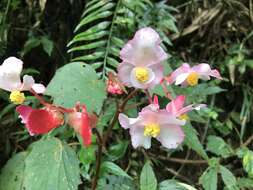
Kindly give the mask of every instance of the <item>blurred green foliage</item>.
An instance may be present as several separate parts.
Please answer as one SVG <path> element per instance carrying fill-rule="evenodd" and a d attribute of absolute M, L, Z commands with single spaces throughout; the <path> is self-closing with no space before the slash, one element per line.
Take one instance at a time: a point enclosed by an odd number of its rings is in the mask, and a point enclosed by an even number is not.
<path fill-rule="evenodd" d="M 168 89 L 174 94 L 187 94 L 187 101 L 196 103 L 207 102 L 209 108 L 189 115 L 192 122 L 183 127 L 186 135 L 185 141 L 180 150 L 174 151 L 165 150 L 155 143 L 153 149 L 146 151 L 142 149 L 133 150 L 129 144 L 129 135 L 116 126 L 113 130 L 113 134 L 109 138 L 109 145 L 102 160 L 102 168 L 97 189 L 120 189 L 124 190 L 141 189 L 145 190 L 160 189 L 190 190 L 199 189 L 211 190 L 222 189 L 230 190 L 245 189 L 253 189 L 253 184 L 252 121 L 253 65 L 253 2 L 249 0 L 238 1 L 234 0 L 173 0 L 169 1 L 153 0 L 94 0 L 80 1 L 66 0 L 60 1 L 22 0 L 2 0 L 0 4 L 0 56 L 2 60 L 10 55 L 16 55 L 24 57 L 26 72 L 37 76 L 40 72 L 40 80 L 47 84 L 52 78 L 57 68 L 69 62 L 88 64 L 96 71 L 99 78 L 106 79 L 108 72 L 115 71 L 120 61 L 119 52 L 125 42 L 131 38 L 137 29 L 146 26 L 150 26 L 157 30 L 162 38 L 164 48 L 171 56 L 164 64 L 168 73 L 179 66 L 183 62 L 189 62 L 193 64 L 200 62 L 207 62 L 220 70 L 224 80 L 219 82 L 213 81 L 185 89 L 174 87 Z M 30 144 L 39 139 L 39 137 L 30 138 L 25 129 L 17 122 L 18 118 L 13 105 L 8 103 L 8 94 L 0 90 L 0 143 L 1 165 L 5 164 L 8 158 L 14 155 L 3 168 L 0 178 L 0 188 L 5 187 L 5 190 L 13 190 L 20 189 L 20 178 L 16 181 L 12 171 L 22 176 L 23 165 L 32 162 L 40 142 L 36 142 L 28 148 Z M 80 162 L 80 173 L 82 177 L 82 182 L 78 189 L 85 189 L 91 184 L 91 177 L 94 173 L 96 144 L 87 148 L 80 146 L 79 141 L 73 134 L 71 130 L 56 129 L 52 134 L 42 137 L 48 139 L 51 135 L 69 143 L 61 145 L 62 149 L 60 153 L 56 151 L 57 155 L 62 154 L 62 160 L 57 160 L 58 165 L 64 164 L 66 158 L 71 157 L 77 166 L 75 154 L 69 148 L 70 144 L 77 154 Z M 97 128 L 101 132 L 105 131 L 113 118 L 116 105 L 114 98 L 109 97 L 101 110 L 99 105 L 100 116 Z M 129 114 L 135 115 L 146 99 L 142 93 L 138 95 L 127 105 Z M 159 99 L 164 106 L 167 101 L 162 90 L 158 87 L 152 92 L 159 95 Z M 33 97 L 28 97 L 33 107 L 39 106 L 37 102 Z M 51 141 L 60 141 L 55 139 L 49 140 L 49 146 L 55 146 Z M 77 174 L 74 187 L 78 185 Z M 21 150 L 26 152 L 13 155 Z M 53 157 L 53 149 L 48 158 Z M 188 164 L 187 160 L 196 162 Z M 77 189 L 70 187 L 63 187 L 67 189 Z M 75 173 L 78 168 L 72 168 Z M 26 184 L 29 190 L 31 184 Z"/>

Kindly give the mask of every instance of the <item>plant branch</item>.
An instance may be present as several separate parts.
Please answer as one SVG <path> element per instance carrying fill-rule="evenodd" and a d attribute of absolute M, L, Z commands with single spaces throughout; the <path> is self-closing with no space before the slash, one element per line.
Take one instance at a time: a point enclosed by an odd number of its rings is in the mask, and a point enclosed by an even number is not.
<path fill-rule="evenodd" d="M 103 141 L 101 136 L 99 132 L 95 127 L 94 130 L 93 128 L 95 135 L 96 133 L 98 144 L 98 150 L 96 154 L 96 165 L 95 174 L 94 178 L 92 182 L 92 188 L 90 189 L 95 190 L 96 188 L 99 176 L 100 168 L 101 164 L 102 154 Z"/>
<path fill-rule="evenodd" d="M 134 90 L 130 93 L 128 95 L 124 100 L 121 105 L 117 105 L 117 110 L 110 125 L 109 126 L 103 138 L 103 144 L 105 147 L 108 137 L 109 137 L 114 126 L 118 119 L 119 114 L 124 111 L 126 105 L 129 100 L 136 94 L 138 90 L 136 89 Z"/>
<path fill-rule="evenodd" d="M 253 140 L 253 135 L 252 135 L 240 146 L 243 147 L 247 147 Z"/>

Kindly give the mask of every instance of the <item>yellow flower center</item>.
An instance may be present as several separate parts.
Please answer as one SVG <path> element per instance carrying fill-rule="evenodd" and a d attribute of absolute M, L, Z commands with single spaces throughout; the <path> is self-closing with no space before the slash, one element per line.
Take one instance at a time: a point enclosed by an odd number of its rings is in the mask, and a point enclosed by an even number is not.
<path fill-rule="evenodd" d="M 144 129 L 144 136 L 146 136 L 157 137 L 160 133 L 160 126 L 157 124 L 152 123 L 147 125 L 146 125 Z"/>
<path fill-rule="evenodd" d="M 190 73 L 186 80 L 187 80 L 187 83 L 191 86 L 196 86 L 194 85 L 198 84 L 199 76 L 196 72 L 191 72 L 193 73 Z"/>
<path fill-rule="evenodd" d="M 188 115 L 187 114 L 183 114 L 178 117 L 181 121 L 182 120 L 188 121 L 189 119 Z"/>
<path fill-rule="evenodd" d="M 25 101 L 25 97 L 24 93 L 19 92 L 21 91 L 16 90 L 14 91 L 12 91 L 9 97 L 10 101 L 14 103 L 15 104 L 21 104 Z"/>
<path fill-rule="evenodd" d="M 147 81 L 148 81 L 149 77 L 149 73 L 147 69 L 143 67 L 139 67 L 135 68 L 135 76 L 136 78 L 139 82 L 144 83 Z"/>

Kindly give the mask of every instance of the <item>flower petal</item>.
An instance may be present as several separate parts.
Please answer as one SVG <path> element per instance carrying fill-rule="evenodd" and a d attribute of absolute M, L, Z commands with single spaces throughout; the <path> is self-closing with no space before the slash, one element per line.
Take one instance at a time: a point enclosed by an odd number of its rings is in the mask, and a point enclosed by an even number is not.
<path fill-rule="evenodd" d="M 184 133 L 180 126 L 174 125 L 162 125 L 160 129 L 161 130 L 159 135 L 156 137 L 158 141 L 160 141 L 162 145 L 163 146 L 169 149 L 174 149 L 178 147 L 178 145 L 182 143 L 184 139 Z"/>
<path fill-rule="evenodd" d="M 37 93 L 39 94 L 43 94 L 46 90 L 45 86 L 42 84 L 34 83 L 36 84 L 32 85 L 32 89 Z"/>
<path fill-rule="evenodd" d="M 139 114 L 140 118 L 141 116 L 142 123 L 143 125 L 151 123 L 157 123 L 161 125 L 165 124 L 176 125 L 184 125 L 185 123 L 185 121 L 177 119 L 176 116 L 169 113 L 165 110 L 158 110 L 156 111 L 151 108 L 153 107 L 149 105 L 149 106 L 144 107 L 140 113 Z"/>
<path fill-rule="evenodd" d="M 68 118 L 68 124 L 72 127 L 73 127 L 75 131 L 81 135 L 83 142 L 84 145 L 87 146 L 91 144 L 91 138 L 92 134 L 91 129 L 89 116 L 85 109 L 83 109 L 82 112 L 75 112 L 69 113 Z"/>
<path fill-rule="evenodd" d="M 182 109 L 185 101 L 185 96 L 181 95 L 179 96 L 178 96 L 173 100 L 169 103 L 167 104 L 166 109 L 168 112 L 174 115 L 177 115 L 179 110 Z"/>
<path fill-rule="evenodd" d="M 20 75 L 23 67 L 23 63 L 21 60 L 14 57 L 10 57 L 6 59 L 0 67 L 0 88 L 5 90 L 10 91 L 18 90 L 21 86 Z"/>
<path fill-rule="evenodd" d="M 159 63 L 155 64 L 148 67 L 153 71 L 154 75 L 154 79 L 152 81 L 149 85 L 149 88 L 153 88 L 154 87 L 161 82 L 164 76 L 163 72 L 164 68 L 163 70 L 163 65 Z"/>
<path fill-rule="evenodd" d="M 122 84 L 130 87 L 132 86 L 131 79 L 130 80 L 131 73 L 134 68 L 134 65 L 130 64 L 131 63 L 122 62 L 118 67 L 118 76 L 119 80 L 123 83 Z"/>
<path fill-rule="evenodd" d="M 191 70 L 190 65 L 187 63 L 183 63 L 181 66 L 171 73 L 167 80 L 168 83 L 171 84 L 175 82 L 178 76 L 185 73 L 189 73 Z"/>
<path fill-rule="evenodd" d="M 181 84 L 186 80 L 190 73 L 183 73 L 179 75 L 176 77 L 176 80 L 175 85 L 177 85 Z"/>
<path fill-rule="evenodd" d="M 149 149 L 151 146 L 151 137 L 147 136 L 144 136 L 144 127 L 139 125 L 135 125 L 130 128 L 130 132 L 132 145 L 134 148 L 140 147 L 144 147 L 145 149 Z"/>
<path fill-rule="evenodd" d="M 180 110 L 178 111 L 177 116 L 179 116 L 193 110 L 201 110 L 199 109 L 204 108 L 207 106 L 204 104 L 198 104 L 196 105 L 193 104 L 189 105 L 185 107 L 184 107 Z"/>
<path fill-rule="evenodd" d="M 201 64 L 196 65 L 192 67 L 192 71 L 193 70 L 199 74 L 201 78 L 201 79 L 205 80 L 209 80 L 211 78 L 208 76 L 212 76 L 215 77 L 219 79 L 222 79 L 222 77 L 221 77 L 219 72 L 216 69 L 212 70 L 209 64 L 205 63 L 201 63 Z"/>
<path fill-rule="evenodd" d="M 157 32 L 151 28 L 150 27 L 146 27 L 141 29 L 137 31 L 133 39 L 128 42 L 122 49 L 120 52 L 120 56 L 123 61 L 131 63 L 137 66 L 146 66 L 152 64 L 158 63 L 166 59 L 167 57 L 166 53 L 164 51 L 159 45 L 161 42 L 161 40 Z"/>
<path fill-rule="evenodd" d="M 29 115 L 33 109 L 29 106 L 23 105 L 19 105 L 21 106 L 17 106 L 16 110 L 20 115 L 18 116 L 22 119 L 22 123 L 25 123 L 23 124 L 27 123 L 27 122 Z"/>
<path fill-rule="evenodd" d="M 24 75 L 23 78 L 23 82 L 22 86 L 20 90 L 30 90 L 35 83 L 35 81 L 33 77 L 28 75 Z"/>
<path fill-rule="evenodd" d="M 91 131 L 89 118 L 87 114 L 83 113 L 82 114 L 82 124 L 80 130 L 80 134 L 82 138 L 84 145 L 87 146 L 91 144 L 91 139 L 92 133 Z"/>

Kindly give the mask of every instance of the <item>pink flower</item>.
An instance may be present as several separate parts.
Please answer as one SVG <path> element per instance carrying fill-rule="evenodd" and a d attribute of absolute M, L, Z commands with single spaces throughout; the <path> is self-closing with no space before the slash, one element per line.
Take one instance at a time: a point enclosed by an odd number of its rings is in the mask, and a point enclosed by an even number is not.
<path fill-rule="evenodd" d="M 185 124 L 185 121 L 177 119 L 174 115 L 170 114 L 165 110 L 160 110 L 158 104 L 151 104 L 148 106 L 144 107 L 137 118 L 129 118 L 124 114 L 121 113 L 119 116 L 119 121 L 121 126 L 125 129 L 130 129 L 131 140 L 134 148 L 141 146 L 147 149 L 151 147 L 151 137 L 155 138 L 160 141 L 163 146 L 169 149 L 177 148 L 178 145 L 183 142 L 184 137 L 184 133 L 180 126 Z"/>
<path fill-rule="evenodd" d="M 58 111 L 52 107 L 48 107 L 41 109 L 34 109 L 29 106 L 23 105 L 21 105 L 16 108 L 16 110 L 20 115 L 21 120 L 22 118 L 22 123 L 24 123 L 30 134 L 32 136 L 34 135 L 45 134 L 52 130 L 53 129 L 58 127 L 64 123 L 64 116 Z"/>
<path fill-rule="evenodd" d="M 169 103 L 168 103 L 166 107 L 166 111 L 174 116 L 184 120 L 187 120 L 188 118 L 186 114 L 186 113 L 195 109 L 196 110 L 198 110 L 207 106 L 204 104 L 192 105 L 194 104 L 189 105 L 185 107 L 184 106 L 186 96 L 181 95 L 177 97 Z"/>
<path fill-rule="evenodd" d="M 68 124 L 72 127 L 73 127 L 75 131 L 81 135 L 83 142 L 84 145 L 87 146 L 91 144 L 92 131 L 91 130 L 93 126 L 91 125 L 95 125 L 96 121 L 95 116 L 89 114 L 87 111 L 85 106 L 82 106 L 82 112 L 78 111 L 74 111 L 74 112 L 68 114 Z"/>
<path fill-rule="evenodd" d="M 157 32 L 151 28 L 147 27 L 148 28 L 143 28 L 137 31 L 133 39 L 128 42 L 123 48 L 120 53 L 120 58 L 122 59 L 122 63 L 118 67 L 118 76 L 123 84 L 129 87 L 133 87 L 143 89 L 152 88 L 156 85 L 162 80 L 163 76 L 163 68 L 160 62 L 167 58 L 166 54 L 160 46 L 161 40 Z"/>
<path fill-rule="evenodd" d="M 210 80 L 210 76 L 220 79 L 222 79 L 219 72 L 215 69 L 213 70 L 211 69 L 209 64 L 204 63 L 190 67 L 190 65 L 186 63 L 185 62 L 182 66 L 177 69 L 171 74 L 167 80 L 168 80 L 169 84 L 175 83 L 177 85 L 181 84 L 182 86 L 186 86 L 191 85 L 189 86 L 194 86 L 199 83 L 198 82 L 199 79 L 208 80 Z"/>
<path fill-rule="evenodd" d="M 38 84 L 34 81 L 33 77 L 28 75 L 24 75 L 23 80 L 23 82 L 21 82 L 20 77 L 23 67 L 23 63 L 21 60 L 14 57 L 8 57 L 3 63 L 0 67 L 0 88 L 5 90 L 8 91 L 24 91 L 32 89 L 37 93 L 44 93 L 45 89 L 45 88 L 42 84 Z"/>

